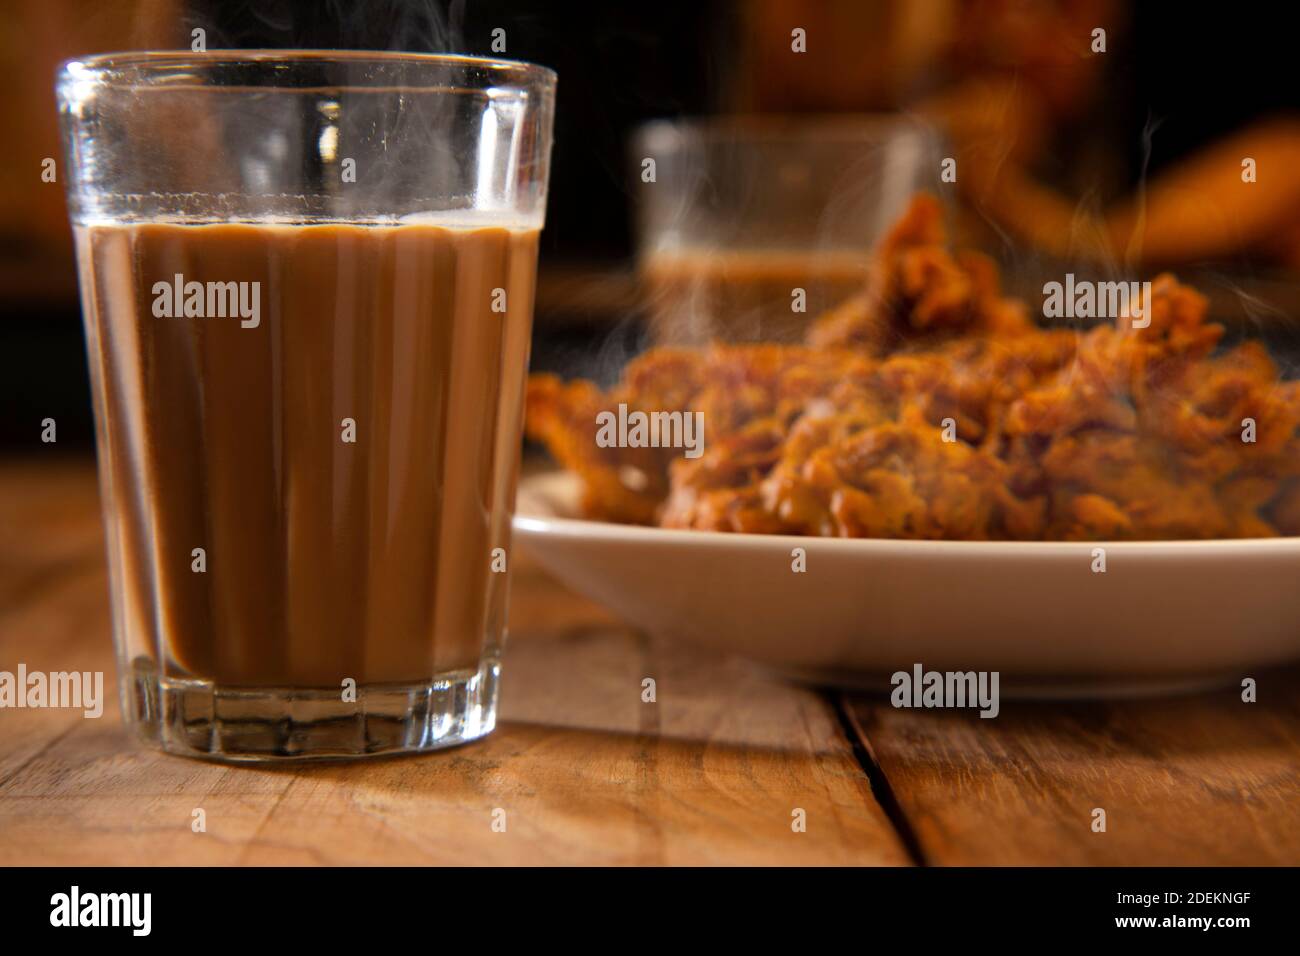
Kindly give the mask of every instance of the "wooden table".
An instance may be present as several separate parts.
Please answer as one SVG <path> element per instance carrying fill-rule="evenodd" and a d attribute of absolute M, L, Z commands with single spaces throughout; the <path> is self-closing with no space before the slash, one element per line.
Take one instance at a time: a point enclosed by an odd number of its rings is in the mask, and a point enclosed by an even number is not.
<path fill-rule="evenodd" d="M 883 698 L 824 694 L 769 678 L 747 665 L 648 640 L 521 561 L 516 568 L 500 727 L 488 740 L 440 754 L 366 762 L 260 769 L 213 764 L 142 751 L 127 740 L 114 698 L 100 720 L 63 710 L 0 710 L 0 864 L 1300 864 L 1300 675 L 1294 670 L 1259 674 L 1259 704 L 1242 704 L 1234 687 L 1199 696 L 1140 701 L 1048 705 L 1003 700 L 1000 718 L 982 721 L 975 714 L 893 710 Z M 0 465 L 0 670 L 104 670 L 113 682 L 105 570 L 93 468 L 88 460 L 53 458 Z M 641 680 L 656 678 L 657 702 L 641 702 Z M 1107 832 L 1092 832 L 1092 810 L 1106 809 Z M 207 832 L 192 831 L 193 810 L 202 808 Z M 505 810 L 505 833 L 492 829 L 497 809 Z M 807 831 L 791 826 L 802 809 Z"/>

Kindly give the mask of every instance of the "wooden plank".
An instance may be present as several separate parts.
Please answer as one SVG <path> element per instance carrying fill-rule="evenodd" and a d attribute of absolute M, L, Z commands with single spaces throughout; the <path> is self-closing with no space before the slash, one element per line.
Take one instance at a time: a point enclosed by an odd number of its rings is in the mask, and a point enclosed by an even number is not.
<path fill-rule="evenodd" d="M 357 864 L 490 863 L 625 864 L 907 863 L 906 853 L 873 796 L 832 708 L 816 694 L 760 675 L 743 665 L 655 646 L 585 601 L 565 592 L 524 560 L 516 566 L 500 728 L 485 741 L 437 755 L 366 762 L 277 768 L 231 767 L 160 755 L 130 744 L 120 722 L 115 692 L 102 720 L 87 720 L 65 711 L 0 711 L 0 864 Z M 13 598 L 0 607 L 0 670 L 23 660 L 38 669 L 103 668 L 112 674 L 107 596 L 98 531 L 94 492 L 83 465 L 80 480 L 60 479 L 28 529 L 59 526 L 62 544 L 42 543 L 36 553 L 17 532 L 0 536 L 0 592 Z M 42 564 L 56 570 L 31 592 L 12 576 Z M 32 478 L 0 467 L 0 501 Z M 641 701 L 646 676 L 657 680 L 657 702 Z M 807 832 L 792 832 L 792 810 L 806 812 Z M 206 813 L 206 833 L 191 831 L 194 809 Z M 497 809 L 505 810 L 506 832 L 491 828 Z"/>
<path fill-rule="evenodd" d="M 106 696 L 115 705 L 116 691 L 110 630 L 106 616 L 105 556 L 94 471 L 88 461 L 52 453 L 44 457 L 4 463 L 0 468 L 0 669 L 14 672 L 21 661 L 31 670 L 104 671 Z M 84 719 L 77 711 L 0 710 L 0 782 Z"/>
<path fill-rule="evenodd" d="M 91 570 L 102 566 L 105 556 L 94 468 L 87 460 L 51 452 L 45 456 L 0 464 L 0 615 L 12 610 L 18 602 L 37 598 L 51 580 L 66 572 Z"/>
<path fill-rule="evenodd" d="M 895 710 L 882 698 L 848 698 L 843 702 L 860 737 L 883 772 L 927 863 L 946 865 L 1300 865 L 1300 670 L 1258 673 L 1259 703 L 1243 704 L 1235 687 L 1189 696 L 1098 703 L 1003 701 L 998 718 L 982 719 L 972 712 Z M 1093 808 L 1106 810 L 1106 832 L 1092 832 Z"/>
<path fill-rule="evenodd" d="M 364 767 L 356 764 L 297 775 L 291 792 L 274 809 L 265 832 L 276 834 L 271 848 L 256 840 L 243 861 L 261 863 L 290 859 L 308 860 L 306 849 L 319 847 L 322 815 L 338 813 L 338 825 L 325 828 L 340 835 L 328 862 L 362 862 L 374 855 L 392 861 L 585 864 L 905 863 L 905 857 L 828 710 L 819 699 L 713 662 L 663 661 L 633 633 L 598 629 L 522 636 L 507 655 L 502 727 L 490 740 L 447 756 Z M 661 675 L 657 704 L 640 701 L 642 675 Z M 791 811 L 803 806 L 810 820 L 807 834 L 791 832 Z M 505 810 L 506 833 L 491 832 L 492 814 Z M 700 685 L 727 688 L 708 701 L 696 696 Z"/>

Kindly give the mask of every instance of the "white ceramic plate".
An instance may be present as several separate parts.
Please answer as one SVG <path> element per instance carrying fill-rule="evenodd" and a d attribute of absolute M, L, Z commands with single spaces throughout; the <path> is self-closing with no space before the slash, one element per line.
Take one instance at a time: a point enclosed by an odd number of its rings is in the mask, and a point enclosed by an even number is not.
<path fill-rule="evenodd" d="M 670 530 L 576 520 L 577 480 L 562 472 L 529 477 L 521 485 L 514 529 L 517 540 L 558 579 L 650 633 L 747 657 L 796 677 L 841 684 L 881 686 L 887 675 L 920 664 L 927 670 L 999 670 L 1004 692 L 1094 694 L 1171 690 L 1250 676 L 1259 668 L 1300 657 L 1300 538 L 1145 543 L 957 542 L 830 539 Z M 792 571 L 793 548 L 806 550 L 806 572 Z M 1105 548 L 1106 573 L 1092 571 L 1096 547 Z"/>

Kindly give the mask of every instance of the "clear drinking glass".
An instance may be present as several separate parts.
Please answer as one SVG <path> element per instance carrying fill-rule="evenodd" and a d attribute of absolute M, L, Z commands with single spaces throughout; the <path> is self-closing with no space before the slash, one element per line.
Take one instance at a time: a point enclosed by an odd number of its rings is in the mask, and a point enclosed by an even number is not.
<path fill-rule="evenodd" d="M 700 344 L 715 339 L 730 341 L 800 341 L 808 321 L 858 292 L 865 281 L 872 247 L 919 189 L 932 189 L 938 184 L 943 141 L 934 128 L 904 115 L 843 117 L 735 117 L 651 122 L 637 129 L 631 144 L 637 220 L 638 269 L 652 336 L 660 344 Z M 647 160 L 654 160 L 653 181 L 649 181 Z"/>
<path fill-rule="evenodd" d="M 494 727 L 539 229 L 544 219 L 556 75 L 536 65 L 464 57 L 340 52 L 115 53 L 66 63 L 57 80 L 93 391 L 110 564 L 113 625 L 126 715 L 142 737 L 169 752 L 236 760 L 354 756 L 434 749 L 481 737 Z"/>

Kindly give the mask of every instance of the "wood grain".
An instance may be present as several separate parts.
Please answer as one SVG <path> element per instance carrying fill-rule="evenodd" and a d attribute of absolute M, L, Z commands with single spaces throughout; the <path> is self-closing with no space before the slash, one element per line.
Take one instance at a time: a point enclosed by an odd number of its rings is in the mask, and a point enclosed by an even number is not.
<path fill-rule="evenodd" d="M 218 765 L 162 755 L 134 746 L 122 727 L 115 696 L 99 721 L 58 710 L 0 710 L 0 864 L 906 864 L 909 857 L 877 802 L 832 707 L 818 695 L 762 676 L 743 665 L 656 646 L 551 582 L 524 560 L 516 566 L 500 728 L 487 740 L 442 754 L 365 762 L 264 769 Z M 106 584 L 92 470 L 88 463 L 0 467 L 0 668 L 105 670 L 113 681 Z M 808 832 L 792 832 L 792 811 L 805 810 Z M 640 699 L 646 676 L 656 680 L 656 702 Z M 206 815 L 206 833 L 190 829 L 196 808 Z M 491 828 L 496 809 L 505 810 L 506 832 Z"/>
<path fill-rule="evenodd" d="M 1300 865 L 1300 671 L 1258 673 L 1259 702 L 1243 703 L 1238 686 L 1192 696 L 1100 703 L 1003 701 L 999 717 L 984 720 L 971 712 L 895 710 L 882 700 L 846 699 L 855 729 L 885 776 L 926 862 L 953 865 Z M 1106 810 L 1106 832 L 1092 832 L 1094 808 Z"/>
<path fill-rule="evenodd" d="M 121 725 L 115 693 L 99 721 L 60 710 L 0 710 L 0 863 L 123 864 L 905 864 L 915 857 L 929 864 L 1300 864 L 1300 670 L 1260 673 L 1258 704 L 1243 704 L 1235 687 L 1189 697 L 1096 703 L 1034 703 L 1006 699 L 993 721 L 968 713 L 895 710 L 882 698 L 847 696 L 836 701 L 854 735 L 847 737 L 834 707 L 818 693 L 769 679 L 744 665 L 649 641 L 555 584 L 525 559 L 516 561 L 500 729 L 483 742 L 431 756 L 299 767 L 239 768 L 166 756 L 134 746 Z M 101 670 L 113 681 L 103 550 L 92 465 L 86 461 L 0 464 L 0 669 Z M 1092 832 L 1092 809 L 1106 809 L 1107 832 Z M 656 680 L 656 702 L 641 701 L 643 679 Z M 807 833 L 790 829 L 796 807 L 807 813 Z M 206 813 L 207 832 L 191 831 L 192 811 Z M 506 832 L 491 829 L 496 809 L 505 810 Z"/>

